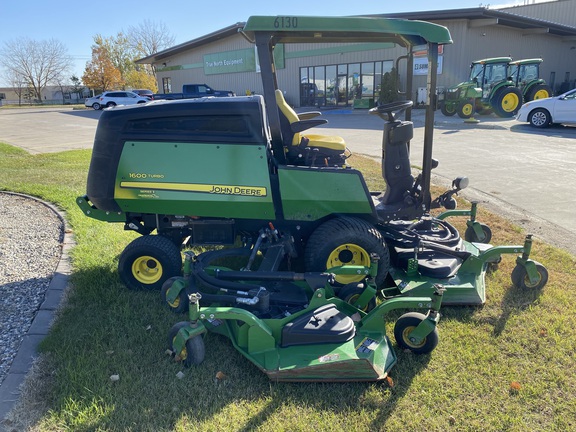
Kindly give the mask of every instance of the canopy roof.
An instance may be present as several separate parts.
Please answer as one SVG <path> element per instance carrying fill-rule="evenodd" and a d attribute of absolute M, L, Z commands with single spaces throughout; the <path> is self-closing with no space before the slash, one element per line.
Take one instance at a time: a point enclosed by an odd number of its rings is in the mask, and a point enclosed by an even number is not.
<path fill-rule="evenodd" d="M 308 43 L 331 42 L 391 42 L 404 46 L 415 46 L 429 43 L 444 44 L 451 44 L 452 40 L 448 29 L 440 25 L 422 21 L 389 18 L 345 17 L 284 16 L 251 16 L 241 31 L 250 39 L 254 41 L 255 33 L 269 33 L 276 43 Z"/>

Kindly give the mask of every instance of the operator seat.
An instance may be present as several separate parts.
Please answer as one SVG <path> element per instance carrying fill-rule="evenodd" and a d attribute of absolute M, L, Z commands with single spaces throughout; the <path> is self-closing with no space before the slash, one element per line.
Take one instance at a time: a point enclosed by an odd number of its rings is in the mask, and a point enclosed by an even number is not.
<path fill-rule="evenodd" d="M 287 103 L 284 98 L 281 90 L 277 89 L 275 95 L 280 114 L 280 120 L 281 128 L 287 159 L 290 164 L 313 166 L 320 166 L 341 165 L 349 155 L 343 138 L 336 136 L 327 136 L 315 134 L 301 134 L 300 132 L 319 125 L 327 123 L 326 119 L 313 119 L 321 113 L 304 113 L 299 116 Z"/>

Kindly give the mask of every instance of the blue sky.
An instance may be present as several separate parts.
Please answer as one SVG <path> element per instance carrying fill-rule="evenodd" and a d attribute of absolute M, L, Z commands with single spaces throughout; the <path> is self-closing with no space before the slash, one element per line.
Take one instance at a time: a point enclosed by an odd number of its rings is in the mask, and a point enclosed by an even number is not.
<path fill-rule="evenodd" d="M 177 44 L 182 43 L 247 19 L 251 15 L 324 15 L 337 16 L 469 8 L 488 4 L 475 0 L 440 0 L 435 2 L 419 0 L 411 1 L 372 0 L 356 1 L 330 0 L 299 0 L 277 1 L 251 0 L 247 1 L 229 0 L 196 1 L 192 0 L 94 0 L 90 1 L 54 0 L 0 0 L 0 45 L 9 40 L 25 37 L 35 40 L 58 39 L 68 48 L 68 53 L 74 60 L 74 74 L 80 77 L 90 56 L 94 36 L 99 33 L 105 37 L 114 35 L 130 26 L 136 26 L 146 19 L 166 24 L 175 38 Z M 496 0 L 489 6 L 493 8 L 503 4 L 523 4 L 525 0 Z M 0 78 L 0 86 L 6 85 Z"/>

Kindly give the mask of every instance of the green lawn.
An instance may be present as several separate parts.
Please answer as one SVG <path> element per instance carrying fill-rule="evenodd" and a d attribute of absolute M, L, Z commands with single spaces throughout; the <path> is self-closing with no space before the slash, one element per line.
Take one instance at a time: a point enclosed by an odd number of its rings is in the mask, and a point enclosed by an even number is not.
<path fill-rule="evenodd" d="M 165 355 L 167 331 L 173 324 L 186 318 L 172 314 L 162 306 L 158 292 L 130 292 L 120 283 L 116 270 L 118 255 L 135 234 L 123 232 L 121 225 L 97 222 L 84 216 L 75 205 L 74 198 L 84 193 L 90 151 L 75 151 L 33 156 L 11 146 L 0 144 L 0 189 L 36 195 L 65 210 L 78 244 L 72 253 L 74 269 L 68 302 L 41 348 L 47 356 L 43 366 L 45 381 L 38 383 L 38 393 L 46 397 L 49 408 L 36 423 L 35 431 L 342 431 L 561 431 L 576 430 L 576 322 L 572 297 L 576 283 L 576 258 L 564 252 L 536 240 L 531 256 L 548 267 L 551 280 L 542 292 L 520 292 L 509 281 L 515 257 L 505 255 L 498 271 L 488 275 L 488 301 L 483 307 L 444 307 L 439 327 L 440 345 L 428 356 L 419 356 L 397 350 L 399 361 L 391 372 L 392 384 L 339 383 L 288 384 L 274 383 L 236 352 L 227 339 L 209 333 L 206 339 L 206 359 L 201 366 L 186 370 Z M 500 218 L 482 211 L 479 218 L 493 228 L 493 244 L 522 244 L 525 233 Z M 372 188 L 382 187 L 377 163 L 357 156 L 350 162 L 364 171 Z M 225 380 L 215 380 L 217 372 L 225 373 Z M 119 375 L 119 381 L 110 381 L 110 375 Z M 386 325 L 391 335 L 392 321 Z"/>

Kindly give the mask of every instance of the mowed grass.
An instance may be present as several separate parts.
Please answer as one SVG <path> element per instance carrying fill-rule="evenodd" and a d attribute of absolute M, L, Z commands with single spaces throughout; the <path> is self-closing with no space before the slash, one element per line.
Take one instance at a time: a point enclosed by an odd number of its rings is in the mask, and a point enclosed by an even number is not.
<path fill-rule="evenodd" d="M 209 333 L 206 338 L 206 359 L 202 365 L 186 370 L 166 356 L 167 332 L 173 324 L 186 318 L 165 310 L 157 292 L 130 292 L 120 283 L 116 270 L 118 256 L 135 234 L 123 232 L 121 224 L 107 224 L 85 217 L 75 206 L 75 197 L 84 193 L 90 150 L 33 156 L 7 145 L 0 145 L 0 189 L 36 195 L 64 209 L 78 244 L 72 253 L 74 270 L 68 302 L 41 348 L 44 356 L 36 394 L 43 399 L 46 407 L 34 421 L 34 430 L 43 431 L 491 431 L 576 431 L 576 320 L 574 316 L 574 298 L 576 282 L 576 259 L 567 253 L 536 240 L 532 257 L 547 266 L 551 280 L 542 292 L 523 292 L 513 287 L 510 280 L 515 257 L 505 255 L 498 271 L 487 275 L 488 302 L 482 307 L 444 307 L 439 327 L 441 343 L 430 355 L 418 356 L 396 349 L 399 363 L 391 370 L 391 383 L 274 383 L 233 348 L 227 339 Z M 526 233 L 502 219 L 482 210 L 478 218 L 493 228 L 493 244 L 522 244 Z M 370 159 L 356 156 L 349 162 L 365 172 L 371 189 L 381 189 L 380 166 Z M 385 324 L 391 336 L 394 316 Z M 225 374 L 225 380 L 215 379 L 218 372 Z M 111 375 L 118 375 L 120 380 L 112 381 Z"/>

